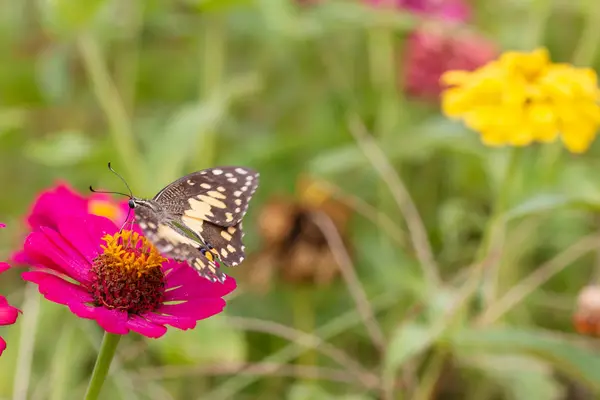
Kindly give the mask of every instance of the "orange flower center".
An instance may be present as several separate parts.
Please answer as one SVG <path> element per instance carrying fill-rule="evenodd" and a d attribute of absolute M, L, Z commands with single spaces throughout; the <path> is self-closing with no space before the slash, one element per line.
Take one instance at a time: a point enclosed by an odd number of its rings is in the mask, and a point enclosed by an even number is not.
<path fill-rule="evenodd" d="M 106 217 L 114 221 L 118 220 L 121 216 L 121 210 L 119 206 L 112 202 L 105 200 L 99 200 L 90 200 L 88 204 L 88 213 L 96 215 Z"/>
<path fill-rule="evenodd" d="M 127 311 L 133 314 L 139 314 L 157 309 L 164 297 L 165 278 L 161 266 L 167 259 L 161 256 L 157 249 L 144 237 L 135 232 L 128 230 L 124 230 L 113 235 L 106 234 L 102 239 L 105 243 L 102 247 L 103 252 L 93 260 L 92 271 L 93 276 L 91 288 L 95 304 L 112 309 L 118 309 Z"/>

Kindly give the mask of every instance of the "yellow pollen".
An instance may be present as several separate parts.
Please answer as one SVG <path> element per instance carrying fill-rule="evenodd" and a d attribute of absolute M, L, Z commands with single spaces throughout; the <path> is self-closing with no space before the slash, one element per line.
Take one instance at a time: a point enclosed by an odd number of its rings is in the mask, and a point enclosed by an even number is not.
<path fill-rule="evenodd" d="M 111 267 L 122 268 L 130 272 L 137 272 L 137 276 L 140 277 L 144 274 L 161 266 L 163 262 L 168 261 L 158 251 L 154 245 L 146 238 L 133 231 L 128 230 L 124 230 L 113 235 L 107 234 L 101 239 L 107 244 L 102 246 L 104 256 L 111 256 L 112 260 Z"/>
<path fill-rule="evenodd" d="M 119 207 L 113 203 L 109 201 L 103 200 L 90 200 L 88 204 L 88 212 L 95 215 L 106 217 L 114 221 L 118 219 L 121 215 L 121 211 Z"/>

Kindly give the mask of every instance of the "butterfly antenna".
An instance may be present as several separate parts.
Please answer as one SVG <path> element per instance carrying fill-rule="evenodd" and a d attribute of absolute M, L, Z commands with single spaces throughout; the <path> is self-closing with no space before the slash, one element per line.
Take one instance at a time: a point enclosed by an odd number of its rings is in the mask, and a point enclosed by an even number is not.
<path fill-rule="evenodd" d="M 112 172 L 124 183 L 130 194 L 129 195 L 130 198 L 134 197 L 133 194 L 133 193 L 130 187 L 124 178 L 111 167 L 111 162 L 108 162 L 108 167 L 111 172 Z"/>
<path fill-rule="evenodd" d="M 131 195 L 120 192 L 110 191 L 100 191 L 95 189 L 90 185 L 89 187 L 90 191 L 94 193 L 111 194 L 115 194 L 120 195 L 131 198 Z"/>

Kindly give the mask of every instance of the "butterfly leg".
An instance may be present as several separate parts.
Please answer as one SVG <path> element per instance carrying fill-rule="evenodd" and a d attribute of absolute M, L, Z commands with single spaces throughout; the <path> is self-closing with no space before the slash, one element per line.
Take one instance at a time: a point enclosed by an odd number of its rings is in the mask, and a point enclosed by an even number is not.
<path fill-rule="evenodd" d="M 168 226 L 170 227 L 180 234 L 193 240 L 197 242 L 199 250 L 204 251 L 210 252 L 214 261 L 218 261 L 221 262 L 221 258 L 217 250 L 209 243 L 199 234 L 193 231 L 189 230 L 189 231 L 182 228 L 176 223 L 172 222 L 167 222 Z"/>

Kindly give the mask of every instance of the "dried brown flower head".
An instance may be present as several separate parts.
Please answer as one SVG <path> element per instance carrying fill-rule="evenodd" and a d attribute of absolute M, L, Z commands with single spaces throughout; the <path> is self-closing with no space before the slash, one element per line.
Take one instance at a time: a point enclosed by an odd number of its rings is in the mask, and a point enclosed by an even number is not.
<path fill-rule="evenodd" d="M 247 261 L 248 280 L 260 290 L 267 291 L 275 275 L 280 279 L 289 283 L 300 284 L 329 285 L 340 272 L 325 236 L 318 225 L 313 221 L 316 215 L 330 219 L 346 243 L 345 234 L 351 214 L 349 207 L 342 202 L 333 198 L 331 192 L 309 178 L 303 177 L 298 180 L 296 196 L 274 196 L 263 206 L 258 218 L 258 229 L 263 241 L 263 248 L 253 257 Z"/>

